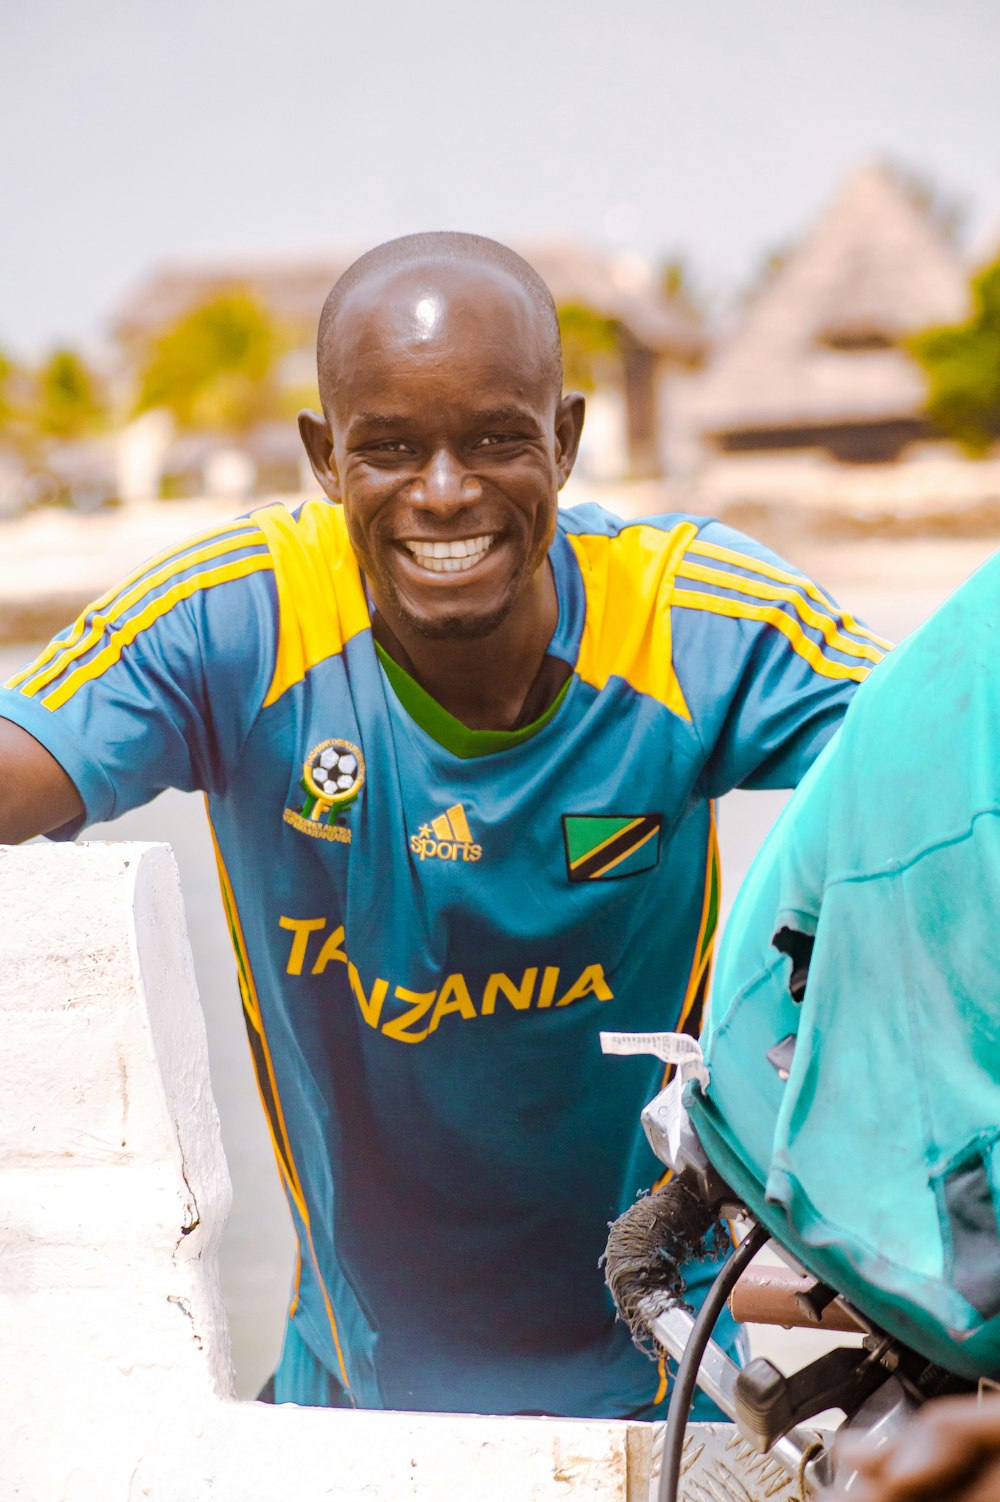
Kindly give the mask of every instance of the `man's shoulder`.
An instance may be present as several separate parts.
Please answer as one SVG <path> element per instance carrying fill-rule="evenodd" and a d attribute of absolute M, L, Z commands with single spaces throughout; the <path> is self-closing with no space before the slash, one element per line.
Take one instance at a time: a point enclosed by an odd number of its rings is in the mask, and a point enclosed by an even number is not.
<path fill-rule="evenodd" d="M 336 559 L 351 552 L 343 508 L 323 497 L 311 497 L 292 506 L 280 501 L 271 501 L 249 512 L 244 520 L 255 525 L 260 530 L 276 560 L 289 558 L 295 554 L 308 554 L 317 549 L 328 559 Z"/>
<path fill-rule="evenodd" d="M 623 517 L 600 505 L 588 502 L 559 511 L 558 528 L 587 570 L 619 577 L 624 586 L 644 580 L 655 596 L 663 587 L 730 591 L 746 589 L 748 578 L 820 595 L 804 573 L 766 545 L 713 517 L 680 511 Z"/>
<path fill-rule="evenodd" d="M 694 545 L 698 548 L 726 549 L 731 554 L 740 554 L 751 563 L 768 563 L 796 573 L 802 573 L 766 545 L 715 517 L 692 512 L 666 511 L 627 517 L 597 503 L 588 501 L 559 509 L 558 528 L 567 537 L 609 539 L 627 547 L 642 538 L 647 547 L 661 548 L 666 538 L 675 539 L 683 532 L 686 546 Z"/>
<path fill-rule="evenodd" d="M 348 643 L 370 627 L 370 616 L 360 569 L 348 536 L 343 507 L 324 499 L 311 499 L 292 509 L 281 503 L 268 504 L 251 514 L 266 540 L 273 565 L 278 613 L 278 637 L 274 678 L 264 703 L 268 706 L 301 681 L 313 667 L 340 654 Z"/>
<path fill-rule="evenodd" d="M 558 529 L 570 537 L 594 537 L 608 539 L 624 538 L 629 533 L 637 530 L 668 535 L 675 532 L 678 526 L 685 525 L 698 533 L 707 527 L 719 527 L 719 523 L 710 518 L 682 512 L 663 512 L 627 518 L 597 503 L 588 501 L 567 507 L 560 507 L 558 518 Z"/>

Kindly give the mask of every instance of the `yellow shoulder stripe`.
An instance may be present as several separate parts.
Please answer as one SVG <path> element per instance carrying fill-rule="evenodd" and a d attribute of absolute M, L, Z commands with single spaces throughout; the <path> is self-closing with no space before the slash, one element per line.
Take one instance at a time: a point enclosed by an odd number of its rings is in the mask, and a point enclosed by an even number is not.
<path fill-rule="evenodd" d="M 141 585 L 133 594 L 134 599 L 141 598 L 143 592 L 196 561 L 196 555 L 189 550 L 196 545 L 208 545 L 218 538 L 232 538 L 227 547 L 234 549 L 251 545 L 257 529 L 251 522 L 229 524 L 208 530 L 147 560 L 123 580 L 117 582 L 82 613 L 65 636 L 53 640 L 36 659 L 7 682 L 6 687 L 17 688 L 40 671 L 60 653 L 69 652 L 80 641 L 92 613 L 105 610 L 112 605 L 122 592 L 141 581 Z"/>
<path fill-rule="evenodd" d="M 302 681 L 310 668 L 341 651 L 348 641 L 370 626 L 370 615 L 359 568 L 348 538 L 342 506 L 315 500 L 304 505 L 296 518 L 282 506 L 271 506 L 254 513 L 254 518 L 267 540 L 275 572 L 279 614 L 278 642 L 274 674 L 264 702 L 264 708 L 276 702 L 289 688 Z"/>
<path fill-rule="evenodd" d="M 807 595 L 827 610 L 839 615 L 847 630 L 871 642 L 884 652 L 892 650 L 893 643 L 877 635 L 856 621 L 850 614 L 838 610 L 830 598 L 807 577 L 787 571 L 738 551 L 700 540 L 692 545 L 690 552 L 747 569 L 783 584 L 788 584 Z"/>
<path fill-rule="evenodd" d="M 713 584 L 764 600 L 784 600 L 791 604 L 806 624 L 821 632 L 828 644 L 844 654 L 867 660 L 874 665 L 882 660 L 884 652 L 876 647 L 852 640 L 839 632 L 834 619 L 810 606 L 797 589 L 789 585 L 774 585 L 733 574 L 723 570 L 685 561 L 678 570 L 678 576 L 702 583 Z"/>
<path fill-rule="evenodd" d="M 823 677 L 863 682 L 871 669 L 863 666 L 849 667 L 825 657 L 822 651 L 805 633 L 800 624 L 778 605 L 753 605 L 748 602 L 694 591 L 677 590 L 672 603 L 677 607 L 695 609 L 731 618 L 761 621 L 772 625 L 786 636 L 795 650 Z"/>
<path fill-rule="evenodd" d="M 140 583 L 122 595 L 120 585 L 114 593 L 120 596 L 113 609 L 104 614 L 98 607 L 90 606 L 80 617 L 66 640 L 65 648 L 48 667 L 31 678 L 21 691 L 27 696 L 33 697 L 57 678 L 99 641 L 108 626 L 114 625 L 156 587 L 188 568 L 245 548 L 253 542 L 253 537 L 243 533 L 210 544 L 187 553 L 181 558 L 174 558 L 151 574 L 144 574 Z M 255 555 L 264 559 L 267 567 L 266 554 Z M 90 621 L 90 629 L 85 629 L 88 617 Z"/>
<path fill-rule="evenodd" d="M 674 579 L 684 553 L 697 531 L 696 525 L 684 521 L 668 531 L 640 524 L 624 528 L 617 536 L 567 535 L 581 569 L 586 596 L 586 613 L 576 670 L 580 678 L 600 691 L 612 676 L 622 677 L 634 690 L 655 699 L 681 718 L 691 721 L 691 715 L 674 669 L 672 655 L 671 606 L 675 601 Z"/>
<path fill-rule="evenodd" d="M 258 553 L 185 579 L 151 602 L 140 612 L 127 621 L 111 638 L 104 650 L 70 675 L 41 701 L 46 708 L 56 710 L 66 703 L 84 684 L 99 677 L 120 658 L 124 649 L 177 604 L 202 590 L 272 568 L 271 558 L 265 553 Z"/>

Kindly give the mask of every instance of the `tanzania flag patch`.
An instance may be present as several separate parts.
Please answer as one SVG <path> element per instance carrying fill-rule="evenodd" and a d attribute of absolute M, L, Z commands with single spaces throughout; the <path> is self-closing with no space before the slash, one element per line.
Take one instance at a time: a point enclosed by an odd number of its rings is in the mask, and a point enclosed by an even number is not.
<path fill-rule="evenodd" d="M 659 861 L 662 814 L 633 815 L 562 815 L 569 880 L 573 882 L 628 876 L 655 867 Z"/>

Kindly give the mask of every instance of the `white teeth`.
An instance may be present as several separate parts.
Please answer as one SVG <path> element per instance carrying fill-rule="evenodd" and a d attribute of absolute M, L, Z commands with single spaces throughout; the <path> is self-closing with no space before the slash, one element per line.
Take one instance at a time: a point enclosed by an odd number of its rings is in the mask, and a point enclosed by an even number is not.
<path fill-rule="evenodd" d="M 428 571 L 453 573 L 467 571 L 485 554 L 494 540 L 495 533 L 486 535 L 444 542 L 432 542 L 405 540 L 404 545 L 415 560 Z"/>

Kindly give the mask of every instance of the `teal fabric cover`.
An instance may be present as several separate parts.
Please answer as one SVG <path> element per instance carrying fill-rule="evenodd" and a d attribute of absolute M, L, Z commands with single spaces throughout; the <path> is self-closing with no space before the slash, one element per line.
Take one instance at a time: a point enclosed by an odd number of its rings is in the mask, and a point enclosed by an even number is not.
<path fill-rule="evenodd" d="M 1000 556 L 990 561 L 876 670 L 856 696 L 841 729 L 804 780 L 763 848 L 740 893 L 724 936 L 704 1044 L 712 1081 L 704 1093 L 690 1085 L 685 1096 L 697 1130 L 717 1166 L 775 1234 L 815 1274 L 838 1288 L 880 1325 L 955 1372 L 972 1377 L 1000 1372 L 1000 786 Z M 799 1006 L 788 992 L 791 963 L 770 941 L 783 926 L 815 937 L 805 997 Z M 765 1055 L 790 1034 L 796 1039 L 787 1082 Z"/>

